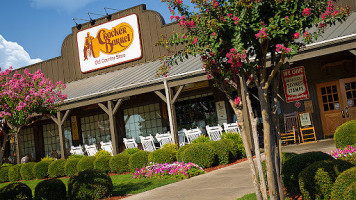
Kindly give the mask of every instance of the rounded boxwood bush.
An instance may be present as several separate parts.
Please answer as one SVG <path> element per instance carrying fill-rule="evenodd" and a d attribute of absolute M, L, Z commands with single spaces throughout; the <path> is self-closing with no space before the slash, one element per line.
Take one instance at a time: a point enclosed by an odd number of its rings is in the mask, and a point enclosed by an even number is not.
<path fill-rule="evenodd" d="M 105 156 L 111 156 L 111 153 L 105 150 L 100 149 L 95 155 L 96 159 L 97 158 Z"/>
<path fill-rule="evenodd" d="M 71 200 L 83 200 L 102 199 L 107 197 L 112 193 L 113 187 L 112 181 L 109 175 L 105 173 L 98 170 L 85 170 L 80 172 L 76 175 L 72 176 L 69 180 L 68 185 L 68 190 L 69 196 Z"/>
<path fill-rule="evenodd" d="M 41 161 L 37 163 L 36 163 L 33 168 L 32 170 L 33 174 L 35 177 L 35 178 L 39 179 L 43 179 L 48 177 L 48 168 L 52 161 Z"/>
<path fill-rule="evenodd" d="M 72 176 L 78 172 L 77 167 L 77 165 L 80 160 L 80 158 L 71 158 L 73 159 L 68 159 L 65 164 L 64 166 L 65 174 L 68 176 Z"/>
<path fill-rule="evenodd" d="M 149 155 L 148 160 L 150 162 L 162 164 L 165 163 L 172 163 L 176 161 L 176 153 L 170 149 L 168 148 L 164 149 L 158 149 L 154 151 Z"/>
<path fill-rule="evenodd" d="M 64 166 L 66 162 L 67 161 L 63 159 L 59 159 L 54 161 L 49 165 L 48 169 L 48 173 L 50 178 L 62 177 L 65 176 Z"/>
<path fill-rule="evenodd" d="M 141 150 L 137 148 L 127 148 L 129 149 L 125 149 L 122 153 L 123 154 L 133 155 L 135 153 Z"/>
<path fill-rule="evenodd" d="M 5 167 L 1 167 L 0 170 L 0 183 L 6 182 L 10 181 L 9 180 L 8 172 L 11 167 L 9 166 Z"/>
<path fill-rule="evenodd" d="M 18 182 L 14 183 L 12 183 L 0 189 L 0 199 L 13 200 L 31 200 L 32 198 L 32 190 L 26 184 Z"/>
<path fill-rule="evenodd" d="M 206 143 L 211 141 L 210 138 L 204 135 L 202 135 L 193 141 L 192 142 L 193 144 L 198 143 Z"/>
<path fill-rule="evenodd" d="M 239 158 L 243 157 L 243 152 L 241 152 L 236 144 L 230 139 L 223 139 L 219 140 L 222 144 L 223 142 L 229 152 L 229 160 L 230 158 L 229 162 L 233 161 Z"/>
<path fill-rule="evenodd" d="M 16 181 L 21 180 L 21 176 L 20 171 L 22 164 L 19 164 L 15 165 L 11 167 L 10 168 L 8 172 L 9 181 L 12 182 Z"/>
<path fill-rule="evenodd" d="M 216 164 L 228 164 L 230 159 L 230 152 L 224 142 L 221 142 L 221 140 L 217 141 L 213 141 L 208 143 L 215 151 L 217 156 L 217 163 L 213 163 Z"/>
<path fill-rule="evenodd" d="M 94 169 L 95 169 L 108 173 L 110 172 L 110 167 L 109 163 L 111 158 L 110 154 L 109 156 L 101 156 L 96 158 L 93 164 L 94 164 Z"/>
<path fill-rule="evenodd" d="M 315 162 L 304 169 L 299 175 L 299 184 L 300 190 L 303 196 L 303 199 L 309 200 L 314 199 L 330 199 L 332 187 L 337 177 L 344 171 L 354 166 L 350 163 L 345 161 L 339 160 L 323 160 Z"/>
<path fill-rule="evenodd" d="M 182 156 L 182 158 L 183 162 L 188 163 L 186 162 L 191 162 L 196 164 L 203 168 L 207 168 L 213 166 L 213 165 L 216 161 L 216 157 L 217 155 L 215 151 L 212 146 L 207 143 L 196 143 L 198 144 L 193 144 L 185 150 Z"/>
<path fill-rule="evenodd" d="M 186 145 L 179 147 L 178 151 L 177 152 L 177 161 L 182 162 L 183 161 L 182 158 L 183 152 L 189 147 L 190 147 L 191 144 L 186 144 Z"/>
<path fill-rule="evenodd" d="M 349 168 L 351 169 L 346 170 L 339 175 L 336 180 L 332 188 L 331 195 L 331 199 L 333 200 L 356 199 L 356 191 L 355 187 L 356 179 L 356 167 Z"/>
<path fill-rule="evenodd" d="M 148 162 L 148 158 L 149 152 L 141 150 L 131 155 L 131 156 L 129 160 L 129 167 L 133 172 L 137 169 L 139 169 L 146 166 Z"/>
<path fill-rule="evenodd" d="M 35 194 L 34 199 L 37 200 L 66 200 L 66 187 L 64 183 L 61 180 L 57 179 L 47 179 L 49 180 L 40 181 L 35 188 Z"/>
<path fill-rule="evenodd" d="M 130 155 L 128 154 L 120 153 L 122 154 L 118 154 L 110 158 L 109 165 L 112 172 L 115 172 L 119 174 L 125 173 L 130 171 L 129 164 Z"/>
<path fill-rule="evenodd" d="M 81 158 L 77 165 L 77 168 L 78 172 L 83 171 L 89 169 L 94 169 L 94 164 L 93 164 L 96 158 L 95 156 L 88 156 Z"/>
<path fill-rule="evenodd" d="M 331 160 L 335 159 L 331 156 L 325 153 L 321 152 L 306 152 L 308 153 L 304 153 L 296 155 L 291 158 L 285 162 L 282 168 L 282 178 L 284 185 L 287 190 L 288 193 L 292 195 L 298 195 L 302 194 L 300 192 L 298 180 L 298 176 L 301 171 L 308 166 L 317 161 L 326 160 Z"/>
<path fill-rule="evenodd" d="M 334 137 L 335 144 L 337 148 L 344 148 L 348 146 L 348 145 L 352 145 L 356 144 L 356 120 L 351 120 L 341 125 L 337 128 L 335 132 Z"/>
<path fill-rule="evenodd" d="M 21 178 L 24 180 L 31 180 L 35 178 L 35 177 L 32 171 L 34 166 L 37 163 L 31 162 L 27 163 L 22 164 L 22 166 L 20 170 Z"/>
<path fill-rule="evenodd" d="M 235 144 L 237 149 L 238 149 L 239 155 L 238 153 L 238 158 L 242 158 L 246 157 L 245 147 L 244 149 L 242 138 L 240 134 L 235 132 L 227 132 L 223 133 L 221 138 L 223 139 L 227 139 L 231 140 Z"/>

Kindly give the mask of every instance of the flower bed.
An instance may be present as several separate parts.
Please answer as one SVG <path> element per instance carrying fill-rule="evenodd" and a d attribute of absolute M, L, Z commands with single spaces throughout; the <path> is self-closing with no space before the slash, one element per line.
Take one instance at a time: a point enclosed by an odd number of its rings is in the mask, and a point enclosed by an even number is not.
<path fill-rule="evenodd" d="M 147 166 L 135 171 L 133 174 L 133 178 L 157 178 L 161 179 L 172 178 L 185 179 L 205 173 L 205 172 L 202 168 L 197 165 L 193 163 L 175 162 L 173 163 L 155 164 L 153 165 Z"/>
<path fill-rule="evenodd" d="M 349 145 L 346 148 L 342 149 L 337 149 L 328 154 L 330 155 L 336 159 L 340 158 L 345 157 L 351 156 L 356 154 L 356 147 L 351 147 L 353 146 Z"/>

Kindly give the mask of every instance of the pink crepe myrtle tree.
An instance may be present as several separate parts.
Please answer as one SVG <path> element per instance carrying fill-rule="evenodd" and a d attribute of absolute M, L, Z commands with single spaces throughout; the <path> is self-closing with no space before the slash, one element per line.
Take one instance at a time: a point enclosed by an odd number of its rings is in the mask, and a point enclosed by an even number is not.
<path fill-rule="evenodd" d="M 256 120 L 252 113 L 251 103 L 249 98 L 248 87 L 257 87 L 263 125 L 264 146 L 266 158 L 267 176 L 270 199 L 283 199 L 283 185 L 281 179 L 281 167 L 278 137 L 279 133 L 277 110 L 277 96 L 281 70 L 289 67 L 287 59 L 292 57 L 307 44 L 315 41 L 326 28 L 338 21 L 343 22 L 349 14 L 349 8 L 336 8 L 331 0 L 194 0 L 190 1 L 194 8 L 190 8 L 180 0 L 161 0 L 166 3 L 172 15 L 171 19 L 177 22 L 183 28 L 182 32 L 162 37 L 156 44 L 166 47 L 169 54 L 162 57 L 163 65 L 158 69 L 157 76 L 166 76 L 171 66 L 187 58 L 191 55 L 201 57 L 206 74 L 216 87 L 225 93 L 243 129 L 243 133 L 252 132 L 256 155 L 259 160 L 258 138 L 256 128 Z M 264 184 L 260 161 L 257 162 L 258 176 L 256 172 L 256 167 L 252 160 L 248 142 L 244 142 L 247 155 L 253 175 L 257 199 L 267 199 L 267 193 Z"/>
<path fill-rule="evenodd" d="M 43 116 L 52 116 L 58 112 L 61 104 L 66 97 L 66 94 L 62 94 L 62 90 L 66 87 L 61 81 L 54 83 L 49 79 L 44 77 L 44 74 L 39 70 L 34 73 L 30 73 L 28 69 L 24 69 L 23 73 L 19 73 L 18 71 L 12 71 L 12 68 L 2 71 L 0 70 L 0 117 L 9 128 L 9 132 L 5 133 L 3 142 L 1 147 L 0 160 L 2 161 L 3 156 L 6 143 L 12 137 L 16 142 L 16 151 L 17 163 L 19 161 L 18 135 L 21 128 L 31 124 L 38 120 Z"/>

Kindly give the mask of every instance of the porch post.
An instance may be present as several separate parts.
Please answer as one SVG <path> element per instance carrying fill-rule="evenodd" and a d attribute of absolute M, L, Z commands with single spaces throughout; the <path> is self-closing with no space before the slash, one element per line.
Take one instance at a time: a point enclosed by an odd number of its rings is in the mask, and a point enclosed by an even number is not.
<path fill-rule="evenodd" d="M 166 101 L 168 115 L 170 127 L 170 131 L 173 137 L 174 142 L 177 143 L 177 137 L 175 132 L 175 128 L 173 124 L 172 107 L 171 103 L 171 99 L 170 88 L 169 90 L 168 86 L 166 78 L 164 81 L 165 91 L 167 102 Z"/>
<path fill-rule="evenodd" d="M 53 121 L 57 124 L 58 128 L 58 132 L 60 141 L 60 147 L 61 159 L 65 159 L 65 145 L 64 138 L 63 125 L 64 121 L 68 118 L 70 111 L 71 110 L 66 110 L 66 111 L 63 117 L 60 111 L 57 112 L 57 118 L 53 117 L 51 117 Z"/>

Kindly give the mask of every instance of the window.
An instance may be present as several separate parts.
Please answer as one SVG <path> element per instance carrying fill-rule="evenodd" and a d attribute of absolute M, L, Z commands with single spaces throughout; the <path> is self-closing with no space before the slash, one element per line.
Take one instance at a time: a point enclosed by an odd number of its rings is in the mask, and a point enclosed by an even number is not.
<path fill-rule="evenodd" d="M 83 144 L 91 145 L 92 144 L 97 144 L 101 142 L 101 141 L 106 142 L 110 141 L 111 139 L 110 126 L 109 118 L 107 114 L 98 114 L 100 115 L 96 115 L 84 117 L 81 118 L 81 127 L 83 140 Z"/>
<path fill-rule="evenodd" d="M 33 128 L 31 127 L 32 128 L 27 128 L 21 129 L 18 137 L 19 141 L 20 149 L 20 154 L 22 157 L 27 155 L 30 154 L 31 154 L 34 159 L 35 153 L 35 148 L 34 137 Z"/>
<path fill-rule="evenodd" d="M 126 109 L 124 111 L 124 118 L 126 134 L 126 138 L 135 138 L 138 143 L 140 140 L 139 136 L 146 136 L 150 135 L 155 136 L 157 132 L 158 133 L 162 133 L 162 124 L 160 110 L 158 102 L 157 104 L 151 104 L 143 106 Z"/>
<path fill-rule="evenodd" d="M 64 136 L 65 140 L 65 148 L 67 148 L 67 149 L 71 147 L 72 145 L 72 135 L 71 131 L 70 120 L 66 120 L 63 125 Z"/>
<path fill-rule="evenodd" d="M 57 124 L 53 123 L 51 124 L 49 124 L 43 125 L 43 133 L 44 141 L 45 155 L 50 155 L 51 157 L 52 151 L 57 151 L 58 155 L 60 152 L 60 144 L 59 137 L 58 128 Z"/>

